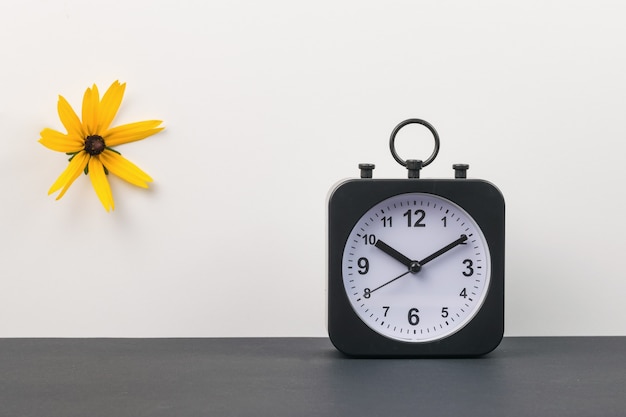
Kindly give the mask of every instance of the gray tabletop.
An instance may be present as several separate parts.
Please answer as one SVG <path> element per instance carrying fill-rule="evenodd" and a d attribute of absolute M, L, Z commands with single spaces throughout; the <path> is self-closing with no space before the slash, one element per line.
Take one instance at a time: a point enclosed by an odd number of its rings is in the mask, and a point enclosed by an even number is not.
<path fill-rule="evenodd" d="M 480 359 L 386 360 L 350 359 L 338 354 L 326 338 L 184 339 L 0 339 L 0 416 L 126 417 L 157 416 L 410 416 L 626 416 L 626 337 L 584 338 L 505 338 L 499 348 Z"/>

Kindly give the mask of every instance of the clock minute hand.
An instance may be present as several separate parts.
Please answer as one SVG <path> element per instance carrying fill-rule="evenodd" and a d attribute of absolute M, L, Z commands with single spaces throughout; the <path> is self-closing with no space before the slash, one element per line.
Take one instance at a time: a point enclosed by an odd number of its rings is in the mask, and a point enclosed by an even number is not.
<path fill-rule="evenodd" d="M 423 259 L 418 263 L 423 266 L 425 264 L 433 260 L 438 257 L 457 246 L 464 243 L 468 238 L 464 233 L 456 240 Z"/>

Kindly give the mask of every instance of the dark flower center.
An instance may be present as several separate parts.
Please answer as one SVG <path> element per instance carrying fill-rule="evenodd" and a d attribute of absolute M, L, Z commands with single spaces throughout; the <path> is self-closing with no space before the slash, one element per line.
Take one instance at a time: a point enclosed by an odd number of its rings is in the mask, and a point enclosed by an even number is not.
<path fill-rule="evenodd" d="M 92 135 L 85 138 L 85 144 L 84 148 L 86 152 L 93 156 L 97 155 L 101 153 L 105 150 L 105 145 L 104 140 L 101 136 L 97 135 Z"/>

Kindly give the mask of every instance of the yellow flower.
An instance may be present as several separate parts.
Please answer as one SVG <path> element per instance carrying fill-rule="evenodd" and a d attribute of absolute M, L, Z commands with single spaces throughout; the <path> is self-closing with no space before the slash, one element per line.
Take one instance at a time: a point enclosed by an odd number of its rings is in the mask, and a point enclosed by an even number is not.
<path fill-rule="evenodd" d="M 126 86 L 115 81 L 100 100 L 98 89 L 95 84 L 84 93 L 82 108 L 82 122 L 64 97 L 59 96 L 58 111 L 60 119 L 66 130 L 67 134 L 48 128 L 41 130 L 39 142 L 50 149 L 71 155 L 69 165 L 49 189 L 48 194 L 61 190 L 56 199 L 60 199 L 82 172 L 88 174 L 98 197 L 107 211 L 114 209 L 114 202 L 107 176 L 109 172 L 136 186 L 147 188 L 152 178 L 111 147 L 143 139 L 161 131 L 164 127 L 158 127 L 163 121 L 153 120 L 132 123 L 109 128 L 120 106 Z"/>

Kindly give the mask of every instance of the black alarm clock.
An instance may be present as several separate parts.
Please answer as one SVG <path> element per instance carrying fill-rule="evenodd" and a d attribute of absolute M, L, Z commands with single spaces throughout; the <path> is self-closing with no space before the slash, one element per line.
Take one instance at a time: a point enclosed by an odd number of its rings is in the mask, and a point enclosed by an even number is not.
<path fill-rule="evenodd" d="M 447 179 L 420 179 L 421 169 L 433 161 L 439 150 L 440 138 L 433 126 L 420 118 L 402 121 L 392 132 L 389 143 L 392 156 L 408 170 L 408 179 L 373 179 L 374 164 L 360 164 L 361 178 L 342 182 L 331 191 L 328 203 L 328 329 L 330 340 L 339 351 L 354 357 L 466 357 L 483 355 L 495 349 L 502 340 L 504 329 L 505 202 L 501 192 L 492 184 L 483 180 L 467 178 L 468 164 L 453 164 L 454 177 Z M 412 123 L 424 125 L 432 132 L 436 148 L 427 160 L 402 160 L 395 151 L 395 137 L 401 128 Z"/>

